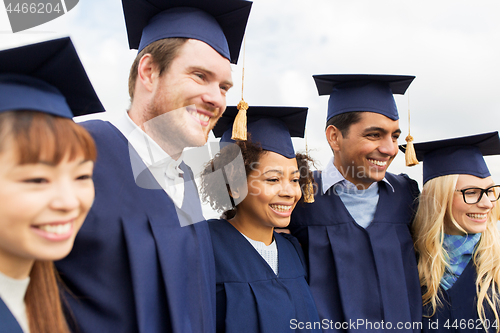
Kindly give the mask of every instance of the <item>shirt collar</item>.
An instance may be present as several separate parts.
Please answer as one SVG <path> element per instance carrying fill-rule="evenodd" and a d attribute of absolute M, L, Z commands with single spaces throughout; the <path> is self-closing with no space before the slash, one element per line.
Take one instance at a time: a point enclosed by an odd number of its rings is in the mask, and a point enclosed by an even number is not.
<path fill-rule="evenodd" d="M 124 113 L 123 116 L 113 121 L 113 125 L 126 137 L 130 145 L 132 146 L 146 166 L 149 166 L 160 163 L 165 164 L 167 177 L 169 173 L 175 173 L 182 174 L 183 172 L 179 167 L 179 166 L 183 159 L 183 154 L 176 160 L 172 159 L 157 143 L 138 126 L 134 123 L 127 113 Z"/>
<path fill-rule="evenodd" d="M 333 162 L 334 162 L 334 157 L 332 157 L 326 166 L 321 173 L 322 181 L 322 190 L 324 195 L 327 192 L 329 188 L 338 183 L 340 183 L 346 187 L 356 186 L 354 184 L 346 179 L 335 166 Z M 394 193 L 394 189 L 391 183 L 384 177 L 382 181 L 388 184 Z M 369 188 L 376 186 L 377 182 L 373 182 Z"/>

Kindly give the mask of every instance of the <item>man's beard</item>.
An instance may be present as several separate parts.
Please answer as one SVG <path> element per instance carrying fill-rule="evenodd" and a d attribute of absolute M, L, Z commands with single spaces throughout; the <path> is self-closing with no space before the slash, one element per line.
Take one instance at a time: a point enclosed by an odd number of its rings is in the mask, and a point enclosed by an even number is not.
<path fill-rule="evenodd" d="M 198 134 L 191 135 L 188 131 L 190 129 L 186 126 L 193 128 L 193 123 L 186 124 L 185 119 L 188 107 L 196 109 L 193 105 L 189 106 L 183 106 L 176 109 L 165 112 L 160 103 L 155 103 L 149 110 L 148 115 L 152 118 L 144 123 L 144 130 L 164 151 L 174 158 L 182 153 L 183 149 L 187 147 L 194 147 L 203 146 L 206 142 L 209 136 L 204 131 L 200 123 L 199 128 L 194 131 Z"/>

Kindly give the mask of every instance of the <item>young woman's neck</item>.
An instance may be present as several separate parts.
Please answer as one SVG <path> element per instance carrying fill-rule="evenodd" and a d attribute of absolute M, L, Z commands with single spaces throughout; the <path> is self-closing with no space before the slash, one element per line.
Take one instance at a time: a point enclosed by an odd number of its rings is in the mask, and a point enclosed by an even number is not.
<path fill-rule="evenodd" d="M 9 277 L 16 279 L 24 279 L 28 277 L 30 273 L 34 263 L 34 259 L 23 259 L 18 257 L 14 258 L 8 258 L 7 256 L 0 254 L 0 272 Z"/>
<path fill-rule="evenodd" d="M 274 227 L 264 226 L 258 223 L 253 223 L 248 219 L 242 216 L 237 213 L 229 222 L 241 233 L 253 240 L 263 242 L 267 246 L 271 244 L 273 240 L 273 235 Z"/>

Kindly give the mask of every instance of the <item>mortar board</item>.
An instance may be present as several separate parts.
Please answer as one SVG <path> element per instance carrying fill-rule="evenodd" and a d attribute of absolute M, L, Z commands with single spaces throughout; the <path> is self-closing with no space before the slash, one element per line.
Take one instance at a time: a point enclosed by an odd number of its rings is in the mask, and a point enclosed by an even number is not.
<path fill-rule="evenodd" d="M 27 110 L 38 111 L 66 118 L 105 111 L 89 79 L 69 37 L 53 40 L 0 51 L 0 112 L 19 110 Z"/>
<path fill-rule="evenodd" d="M 441 176 L 455 174 L 467 174 L 482 178 L 491 176 L 484 160 L 483 156 L 500 154 L 500 140 L 497 132 L 492 132 L 483 134 L 448 139 L 414 144 L 416 155 L 418 160 L 423 162 L 423 181 L 424 183 L 431 179 Z M 404 147 L 400 146 L 401 151 L 405 151 Z"/>
<path fill-rule="evenodd" d="M 287 158 L 295 158 L 295 153 L 292 142 L 291 137 L 304 137 L 305 127 L 308 107 L 288 107 L 266 106 L 251 106 L 247 111 L 247 130 L 251 135 L 251 141 L 255 143 L 259 143 L 264 150 L 272 151 L 282 155 Z M 213 130 L 216 137 L 221 137 L 220 142 L 236 142 L 231 139 L 233 122 L 239 110 L 234 106 L 228 106 L 221 119 L 217 123 Z"/>
<path fill-rule="evenodd" d="M 223 56 L 233 63 L 237 62 L 252 2 L 240 0 L 122 0 L 130 48 L 140 51 L 145 47 L 153 42 L 166 38 L 179 37 L 196 39 L 205 42 Z"/>
<path fill-rule="evenodd" d="M 386 116 L 393 120 L 398 120 L 399 116 L 393 94 L 404 94 L 407 89 L 416 76 L 388 75 L 356 74 L 333 74 L 331 75 L 313 75 L 318 91 L 319 95 L 330 95 L 328 106 L 327 121 L 334 116 L 344 113 L 356 111 L 375 112 Z"/>

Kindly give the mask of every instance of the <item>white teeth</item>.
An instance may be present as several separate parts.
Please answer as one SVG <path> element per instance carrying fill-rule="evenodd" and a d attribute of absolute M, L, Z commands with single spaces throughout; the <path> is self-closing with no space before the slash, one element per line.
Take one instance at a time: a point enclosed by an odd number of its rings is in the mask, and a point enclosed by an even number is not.
<path fill-rule="evenodd" d="M 369 162 L 378 166 L 385 166 L 387 163 L 387 161 L 377 161 L 379 160 L 368 159 Z"/>
<path fill-rule="evenodd" d="M 287 212 L 291 210 L 292 208 L 292 206 L 286 205 L 270 205 L 272 209 L 276 210 L 277 211 L 283 212 Z"/>
<path fill-rule="evenodd" d="M 48 225 L 49 224 L 37 226 L 39 227 L 38 228 L 46 232 L 51 233 L 58 235 L 64 234 L 69 232 L 72 226 L 72 223 L 64 223 L 66 224 Z"/>
<path fill-rule="evenodd" d="M 480 220 L 485 219 L 487 218 L 487 214 L 467 214 L 467 216 L 468 216 L 472 219 L 476 219 Z"/>
<path fill-rule="evenodd" d="M 195 110 L 192 111 L 188 110 L 189 113 L 196 118 L 204 122 L 206 122 L 210 120 L 210 117 L 205 114 L 203 114 L 199 113 Z"/>

